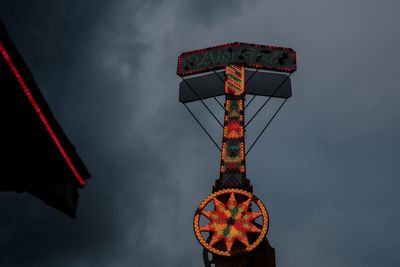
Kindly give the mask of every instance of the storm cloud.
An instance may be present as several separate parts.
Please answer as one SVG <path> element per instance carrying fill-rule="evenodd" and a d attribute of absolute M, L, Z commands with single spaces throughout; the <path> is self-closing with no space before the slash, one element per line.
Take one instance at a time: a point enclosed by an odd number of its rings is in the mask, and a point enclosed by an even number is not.
<path fill-rule="evenodd" d="M 400 266 L 397 250 L 400 246 L 399 223 L 399 177 L 400 121 L 398 80 L 400 57 L 397 48 L 400 38 L 398 32 L 400 4 L 396 1 L 345 0 L 263 1 L 130 1 L 126 0 L 102 1 L 11 1 L 1 0 L 0 15 L 12 39 L 28 65 L 55 115 L 93 176 L 81 192 L 77 217 L 74 221 L 26 193 L 0 193 L 0 266 L 72 266 L 76 267 L 107 266 L 202 266 L 201 248 L 192 232 L 192 219 L 196 206 L 211 191 L 211 187 L 218 174 L 219 153 L 178 101 L 178 86 L 180 79 L 175 74 L 178 55 L 184 51 L 236 41 L 294 47 L 298 56 L 298 70 L 292 77 L 293 95 L 247 158 L 248 175 L 254 186 L 254 193 L 267 205 L 271 218 L 269 241 L 276 250 L 277 266 L 369 267 Z M 274 101 L 247 131 L 249 143 L 254 139 L 279 101 Z M 200 105 L 191 104 L 217 140 L 221 140 L 220 128 Z M 250 114 L 263 103 L 261 98 L 254 101 Z M 219 107 L 208 102 L 217 113 Z"/>

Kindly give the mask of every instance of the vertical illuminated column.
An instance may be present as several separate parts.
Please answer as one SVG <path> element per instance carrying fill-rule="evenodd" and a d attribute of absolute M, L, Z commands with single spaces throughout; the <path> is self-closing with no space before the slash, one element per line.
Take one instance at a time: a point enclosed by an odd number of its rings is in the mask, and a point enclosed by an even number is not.
<path fill-rule="evenodd" d="M 232 64 L 225 67 L 225 92 L 226 96 L 224 121 L 223 138 L 220 169 L 220 177 L 216 182 L 214 190 L 218 190 L 224 188 L 242 188 L 250 191 L 249 181 L 246 178 L 244 131 L 244 94 L 245 96 L 244 66 Z"/>

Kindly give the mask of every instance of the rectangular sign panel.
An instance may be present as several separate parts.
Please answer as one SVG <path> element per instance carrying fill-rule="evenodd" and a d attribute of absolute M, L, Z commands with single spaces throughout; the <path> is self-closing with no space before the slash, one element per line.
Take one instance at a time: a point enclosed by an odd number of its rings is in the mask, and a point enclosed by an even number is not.
<path fill-rule="evenodd" d="M 296 69 L 296 54 L 293 49 L 273 46 L 242 43 L 237 42 L 182 53 L 178 59 L 177 75 L 184 76 L 221 69 L 230 64 L 242 64 L 246 67 L 290 73 L 294 72 Z"/>
<path fill-rule="evenodd" d="M 246 85 L 245 92 L 246 94 L 275 97 L 280 98 L 289 98 L 292 94 L 290 78 L 285 74 L 272 73 L 263 72 L 245 71 L 245 80 L 248 81 Z M 179 101 L 183 103 L 191 102 L 218 96 L 225 95 L 224 83 L 220 81 L 223 79 L 224 72 L 217 72 L 199 76 L 201 77 L 194 77 L 188 78 L 181 82 L 179 86 Z"/>

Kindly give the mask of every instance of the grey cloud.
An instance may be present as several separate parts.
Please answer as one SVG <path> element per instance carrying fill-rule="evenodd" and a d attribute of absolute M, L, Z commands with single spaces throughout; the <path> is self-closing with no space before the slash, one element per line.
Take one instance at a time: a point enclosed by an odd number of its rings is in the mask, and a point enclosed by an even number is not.
<path fill-rule="evenodd" d="M 82 190 L 77 221 L 72 221 L 26 194 L 0 194 L 0 209 L 5 211 L 0 224 L 0 266 L 201 266 L 201 249 L 192 233 L 191 222 L 195 206 L 211 191 L 211 186 L 218 173 L 219 154 L 177 100 L 178 79 L 175 75 L 176 59 L 180 52 L 225 42 L 238 41 L 276 44 L 295 48 L 298 52 L 299 70 L 293 77 L 293 96 L 247 159 L 249 175 L 256 193 L 267 204 L 271 217 L 270 242 L 277 250 L 277 265 L 285 266 L 398 266 L 396 251 L 400 239 L 397 233 L 399 197 L 397 191 L 399 134 L 397 92 L 398 55 L 393 53 L 399 40 L 395 33 L 399 20 L 395 12 L 398 8 L 397 2 L 353 1 L 282 1 L 278 3 L 259 1 L 248 4 L 236 1 L 227 7 L 226 2 L 182 1 L 139 2 L 130 1 L 88 2 L 81 3 L 59 2 L 6 4 L 0 13 L 19 49 L 24 56 L 57 117 L 87 165 L 93 176 L 87 188 Z M 200 118 L 207 124 L 218 141 L 220 132 L 211 118 L 201 113 Z M 265 112 L 248 134 L 250 141 L 267 117 Z M 203 107 L 192 105 L 199 113 Z M 22 10 L 17 8 L 23 4 L 27 7 Z"/>

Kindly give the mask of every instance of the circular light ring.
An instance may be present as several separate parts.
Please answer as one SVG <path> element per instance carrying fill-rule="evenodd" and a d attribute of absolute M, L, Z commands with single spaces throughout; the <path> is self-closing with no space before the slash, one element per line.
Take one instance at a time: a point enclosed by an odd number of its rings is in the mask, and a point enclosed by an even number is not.
<path fill-rule="evenodd" d="M 238 189 L 224 189 L 213 193 L 209 195 L 201 202 L 196 211 L 193 222 L 194 231 L 197 239 L 202 246 L 212 253 L 223 256 L 227 256 L 227 257 L 235 255 L 247 253 L 251 251 L 255 248 L 262 242 L 266 235 L 268 230 L 269 224 L 269 217 L 265 205 L 254 195 L 244 190 Z M 221 250 L 215 248 L 208 243 L 207 242 L 202 235 L 200 229 L 200 217 L 202 212 L 209 202 L 221 195 L 231 193 L 243 195 L 251 199 L 257 206 L 262 214 L 263 223 L 261 231 L 258 237 L 254 242 L 247 246 L 242 250 L 231 252 Z"/>

